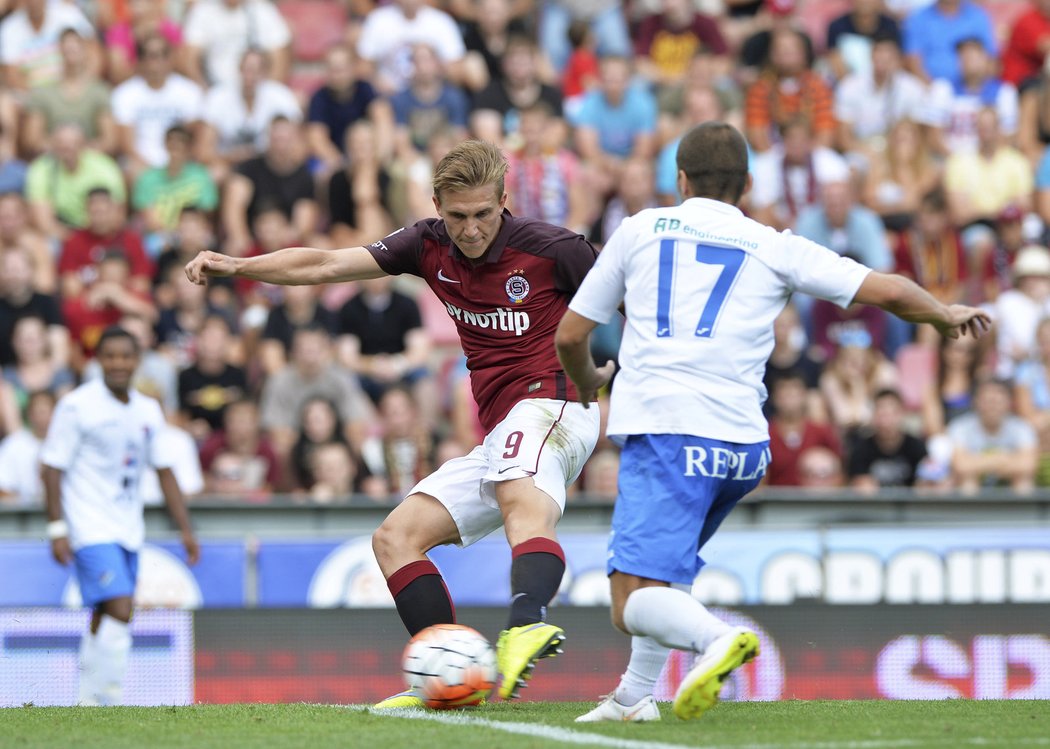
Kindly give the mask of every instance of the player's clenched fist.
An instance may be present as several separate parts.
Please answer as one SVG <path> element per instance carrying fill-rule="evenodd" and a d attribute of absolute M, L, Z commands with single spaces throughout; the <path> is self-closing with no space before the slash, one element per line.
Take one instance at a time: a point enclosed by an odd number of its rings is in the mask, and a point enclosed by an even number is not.
<path fill-rule="evenodd" d="M 204 285 L 208 276 L 220 277 L 233 275 L 236 271 L 235 259 L 222 254 L 210 251 L 202 251 L 185 266 L 185 272 L 190 281 L 199 285 Z"/>

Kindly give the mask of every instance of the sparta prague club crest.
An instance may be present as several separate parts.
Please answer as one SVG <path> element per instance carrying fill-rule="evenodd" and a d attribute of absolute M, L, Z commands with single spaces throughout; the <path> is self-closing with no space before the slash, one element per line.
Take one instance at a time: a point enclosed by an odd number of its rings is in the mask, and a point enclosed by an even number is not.
<path fill-rule="evenodd" d="M 530 286 L 528 282 L 522 274 L 524 269 L 513 270 L 505 285 L 505 291 L 511 303 L 515 304 L 519 304 L 523 302 L 527 296 L 530 290 Z"/>

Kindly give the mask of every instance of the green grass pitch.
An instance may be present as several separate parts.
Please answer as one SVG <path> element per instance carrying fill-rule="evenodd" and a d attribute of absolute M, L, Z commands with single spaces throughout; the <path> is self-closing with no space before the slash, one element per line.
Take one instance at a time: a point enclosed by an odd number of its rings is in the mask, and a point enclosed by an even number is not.
<path fill-rule="evenodd" d="M 822 702 L 724 703 L 697 721 L 683 722 L 675 719 L 668 704 L 663 706 L 663 721 L 645 724 L 575 724 L 572 719 L 594 703 L 498 703 L 471 710 L 451 712 L 415 711 L 394 716 L 369 713 L 362 708 L 309 705 L 244 705 L 153 708 L 12 708 L 0 711 L 0 745 L 1 749 L 39 747 L 98 749 L 233 749 L 237 747 L 358 747 L 380 749 L 391 747 L 535 749 L 569 746 L 591 746 L 618 749 L 673 749 L 678 746 L 710 749 L 907 749 L 927 747 L 1050 747 L 1050 702 L 1020 701 L 957 701 L 933 702 Z"/>

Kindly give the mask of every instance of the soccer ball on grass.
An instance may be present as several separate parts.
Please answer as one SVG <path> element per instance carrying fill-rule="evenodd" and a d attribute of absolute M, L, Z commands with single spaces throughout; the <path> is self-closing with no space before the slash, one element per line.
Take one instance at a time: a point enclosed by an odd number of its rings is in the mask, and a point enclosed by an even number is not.
<path fill-rule="evenodd" d="M 485 637 L 470 627 L 453 624 L 438 624 L 427 628 L 416 634 L 406 646 L 402 657 L 403 670 L 408 686 L 419 694 L 429 707 L 439 709 L 461 708 L 480 704 L 494 688 L 497 677 L 496 655 L 492 646 Z"/>

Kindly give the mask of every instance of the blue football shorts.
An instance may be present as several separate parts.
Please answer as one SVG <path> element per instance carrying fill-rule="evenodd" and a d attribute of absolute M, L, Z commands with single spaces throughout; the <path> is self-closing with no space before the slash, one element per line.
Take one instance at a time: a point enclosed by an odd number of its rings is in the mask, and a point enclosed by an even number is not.
<path fill-rule="evenodd" d="M 83 602 L 86 607 L 94 607 L 105 601 L 123 597 L 133 597 L 137 578 L 139 557 L 138 553 L 130 551 L 117 544 L 110 543 L 92 545 L 81 548 L 74 553 L 76 573 Z"/>
<path fill-rule="evenodd" d="M 629 435 L 621 454 L 618 493 L 613 515 L 607 567 L 608 574 L 615 571 L 670 583 L 691 584 L 703 565 L 700 550 L 740 499 L 758 485 L 770 460 L 768 441 L 746 445 L 685 435 Z"/>

